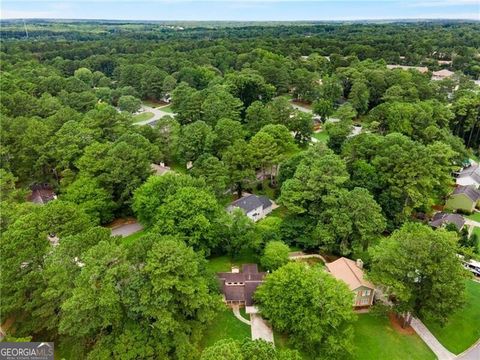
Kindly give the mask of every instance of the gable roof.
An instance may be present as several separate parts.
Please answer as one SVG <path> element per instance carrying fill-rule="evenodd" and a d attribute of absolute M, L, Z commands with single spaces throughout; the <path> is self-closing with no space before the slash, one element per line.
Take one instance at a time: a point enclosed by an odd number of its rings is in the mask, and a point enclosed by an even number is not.
<path fill-rule="evenodd" d="M 258 272 L 258 268 L 256 264 L 243 264 L 241 273 L 229 272 L 225 272 L 217 273 L 217 277 L 225 297 L 225 300 L 230 301 L 244 301 L 247 306 L 253 305 L 253 295 L 257 287 L 262 284 L 266 273 L 264 272 Z M 235 284 L 227 284 L 225 283 L 237 283 Z"/>
<path fill-rule="evenodd" d="M 480 169 L 477 163 L 473 165 L 469 166 L 461 170 L 457 177 L 459 178 L 470 177 L 476 182 L 480 184 Z"/>
<path fill-rule="evenodd" d="M 257 196 L 253 194 L 248 195 L 244 196 L 243 197 L 233 202 L 232 202 L 230 206 L 234 207 L 238 207 L 242 209 L 247 213 L 261 206 L 265 209 L 273 205 L 272 204 L 272 203 L 267 197 L 263 196 Z"/>
<path fill-rule="evenodd" d="M 464 194 L 470 199 L 474 202 L 477 202 L 480 198 L 480 191 L 478 190 L 473 186 L 457 186 L 454 191 L 452 195 L 457 195 Z"/>
<path fill-rule="evenodd" d="M 352 291 L 362 286 L 374 289 L 374 285 L 370 282 L 364 279 L 364 274 L 363 270 L 359 268 L 353 260 L 342 257 L 335 261 L 327 264 L 326 265 L 327 268 L 334 277 L 345 282 Z"/>
<path fill-rule="evenodd" d="M 32 191 L 27 198 L 28 201 L 38 204 L 45 204 L 57 198 L 55 193 L 51 187 L 47 184 L 37 184 L 30 187 Z"/>
<path fill-rule="evenodd" d="M 442 227 L 446 224 L 454 224 L 457 228 L 459 230 L 463 227 L 465 223 L 465 219 L 461 215 L 457 214 L 453 214 L 441 212 L 437 212 L 433 217 L 429 224 L 433 227 L 436 228 Z"/>

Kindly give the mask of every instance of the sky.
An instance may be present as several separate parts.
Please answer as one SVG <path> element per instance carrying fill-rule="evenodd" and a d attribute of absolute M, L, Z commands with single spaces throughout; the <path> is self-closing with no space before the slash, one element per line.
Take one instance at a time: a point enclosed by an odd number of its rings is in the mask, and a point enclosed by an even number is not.
<path fill-rule="evenodd" d="M 137 1 L 128 0 L 1 0 L 0 11 L 0 19 L 22 18 L 95 19 L 130 20 L 205 20 L 250 21 L 332 20 L 424 19 L 471 19 L 480 20 L 480 0 L 378 0 L 374 1 L 352 0 L 249 0 L 144 0 Z"/>

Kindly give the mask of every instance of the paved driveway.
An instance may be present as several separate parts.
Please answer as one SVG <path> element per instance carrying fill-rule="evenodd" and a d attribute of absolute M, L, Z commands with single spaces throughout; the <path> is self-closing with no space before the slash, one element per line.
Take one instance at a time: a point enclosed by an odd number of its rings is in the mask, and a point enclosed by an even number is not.
<path fill-rule="evenodd" d="M 479 360 L 480 358 L 480 338 L 479 341 L 470 348 L 464 352 L 459 355 L 456 359 L 461 360 Z"/>
<path fill-rule="evenodd" d="M 250 316 L 251 330 L 251 334 L 252 340 L 262 339 L 273 344 L 274 342 L 273 332 L 271 328 L 259 314 L 253 313 Z"/>
<path fill-rule="evenodd" d="M 154 114 L 154 116 L 153 117 L 149 119 L 144 121 L 136 122 L 135 125 L 152 125 L 157 121 L 163 117 L 166 116 L 170 116 L 174 117 L 175 115 L 174 113 L 170 113 L 162 110 L 161 111 L 162 107 L 156 108 L 151 107 L 146 105 L 142 105 L 142 112 L 150 112 Z"/>

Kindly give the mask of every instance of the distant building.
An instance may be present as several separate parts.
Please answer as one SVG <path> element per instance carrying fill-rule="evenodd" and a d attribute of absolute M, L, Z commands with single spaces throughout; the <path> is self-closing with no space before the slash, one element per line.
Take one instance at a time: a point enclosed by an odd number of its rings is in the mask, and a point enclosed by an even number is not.
<path fill-rule="evenodd" d="M 255 222 L 263 218 L 271 212 L 273 208 L 273 202 L 264 196 L 258 196 L 253 194 L 249 194 L 233 202 L 228 206 L 227 211 L 232 212 L 236 208 L 240 208 L 249 218 Z"/>
<path fill-rule="evenodd" d="M 473 212 L 479 203 L 480 199 L 480 191 L 474 186 L 457 186 L 446 202 L 445 207 L 449 209 L 456 210 L 461 210 L 469 212 Z"/>
<path fill-rule="evenodd" d="M 171 171 L 171 168 L 167 166 L 162 162 L 159 164 L 153 164 L 155 163 L 150 164 L 151 170 L 154 171 L 154 174 L 159 176 L 163 175 L 168 172 Z"/>
<path fill-rule="evenodd" d="M 263 283 L 266 272 L 259 272 L 256 264 L 243 264 L 241 273 L 237 267 L 233 267 L 231 272 L 223 272 L 217 273 L 217 278 L 223 294 L 225 302 L 230 305 L 240 305 L 249 306 L 253 305 L 253 295 L 258 286 Z"/>
<path fill-rule="evenodd" d="M 468 166 L 464 168 L 459 172 L 455 174 L 456 178 L 456 183 L 457 185 L 466 186 L 472 185 L 476 187 L 480 186 L 480 169 L 478 165 L 479 164 L 474 164 Z"/>
<path fill-rule="evenodd" d="M 441 65 L 448 65 L 448 66 L 452 65 L 452 61 L 450 60 L 438 60 L 438 64 Z"/>
<path fill-rule="evenodd" d="M 452 77 L 454 74 L 455 73 L 451 71 L 446 69 L 441 69 L 443 70 L 433 72 L 432 75 L 432 80 L 439 81 L 437 80 L 441 80 Z"/>
<path fill-rule="evenodd" d="M 28 195 L 27 200 L 34 203 L 43 205 L 55 199 L 57 199 L 57 197 L 51 186 L 48 184 L 36 184 L 31 187 L 31 193 Z"/>
<path fill-rule="evenodd" d="M 433 217 L 429 224 L 434 228 L 440 228 L 444 227 L 449 224 L 453 224 L 460 231 L 463 227 L 465 224 L 465 219 L 459 214 L 453 214 L 442 212 L 437 212 Z"/>
<path fill-rule="evenodd" d="M 391 69 L 391 70 L 395 69 L 410 70 L 416 70 L 420 72 L 421 73 L 426 73 L 430 70 L 426 67 L 414 66 L 410 66 L 391 64 L 393 65 L 387 65 L 387 69 Z"/>
<path fill-rule="evenodd" d="M 344 282 L 355 295 L 353 306 L 357 308 L 364 307 L 368 307 L 372 305 L 374 300 L 375 288 L 373 284 L 364 278 L 363 263 L 361 260 L 354 261 L 344 257 L 341 257 L 335 261 L 325 264 L 328 270 L 335 278 Z"/>

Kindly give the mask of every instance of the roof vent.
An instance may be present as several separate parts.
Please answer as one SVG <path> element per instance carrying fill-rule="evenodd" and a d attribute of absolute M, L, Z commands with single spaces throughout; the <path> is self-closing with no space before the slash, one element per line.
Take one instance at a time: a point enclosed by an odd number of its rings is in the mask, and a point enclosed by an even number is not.
<path fill-rule="evenodd" d="M 357 267 L 361 269 L 363 269 L 363 265 L 364 265 L 363 261 L 361 259 L 357 259 L 356 262 Z"/>

